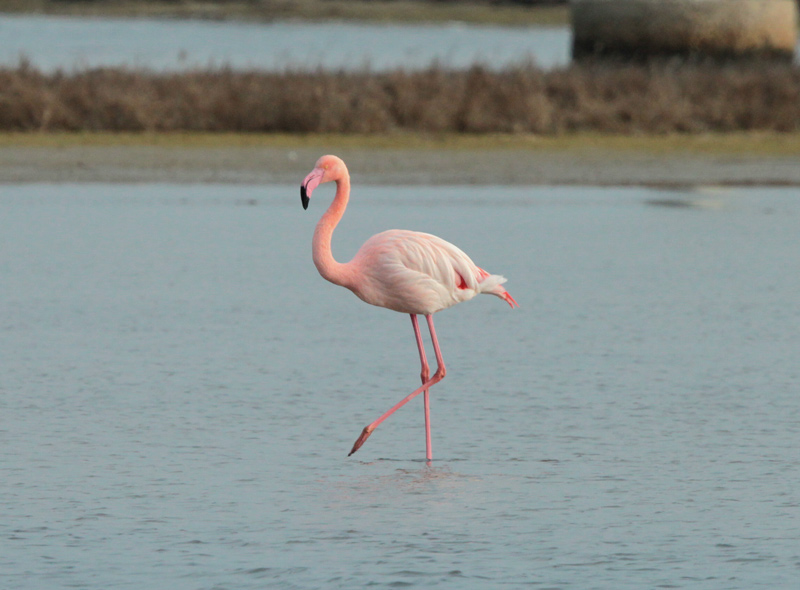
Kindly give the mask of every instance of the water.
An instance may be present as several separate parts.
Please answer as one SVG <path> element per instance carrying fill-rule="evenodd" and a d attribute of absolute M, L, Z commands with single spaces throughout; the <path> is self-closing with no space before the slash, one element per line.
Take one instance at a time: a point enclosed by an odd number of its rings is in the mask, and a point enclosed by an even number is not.
<path fill-rule="evenodd" d="M 376 71 L 398 68 L 424 68 L 435 62 L 452 67 L 468 67 L 477 61 L 496 68 L 532 60 L 546 68 L 569 63 L 571 35 L 566 27 L 516 27 L 480 26 L 455 23 L 447 25 L 387 25 L 347 23 L 258 23 L 131 19 L 87 19 L 56 17 L 0 15 L 0 64 L 16 65 L 22 55 L 44 71 L 103 66 L 131 66 L 167 70 L 226 65 L 235 68 L 255 68 L 281 71 L 287 68 L 369 68 Z"/>
<path fill-rule="evenodd" d="M 798 363 L 800 306 L 800 194 L 796 188 L 690 193 L 637 189 L 518 187 L 356 187 L 350 209 L 335 236 L 334 253 L 344 260 L 372 233 L 393 226 L 433 231 L 461 245 L 480 265 L 509 277 L 508 288 L 523 307 L 514 311 L 494 297 L 482 297 L 435 316 L 449 376 L 432 393 L 434 463 L 425 464 L 421 402 L 414 401 L 384 423 L 354 457 L 345 457 L 362 427 L 417 385 L 419 366 L 410 323 L 404 316 L 369 306 L 318 277 L 310 259 L 310 233 L 332 194 L 327 186 L 316 191 L 308 212 L 301 210 L 296 185 L 0 185 L 0 587 L 5 589 L 230 588 L 653 588 L 720 589 L 793 588 L 800 573 L 800 408 Z"/>
<path fill-rule="evenodd" d="M 209 67 L 282 71 L 288 69 L 364 69 L 382 71 L 400 68 L 421 69 L 436 63 L 447 67 L 466 68 L 476 63 L 499 69 L 507 66 L 533 62 L 544 68 L 562 67 L 570 62 L 571 30 L 567 27 L 519 27 L 485 26 L 455 23 L 441 25 L 371 24 L 339 22 L 317 23 L 286 22 L 270 23 L 249 23 L 227 21 L 127 19 L 0 15 L 0 65 L 16 66 L 23 57 L 45 72 L 105 66 L 121 66 L 170 71 Z"/>

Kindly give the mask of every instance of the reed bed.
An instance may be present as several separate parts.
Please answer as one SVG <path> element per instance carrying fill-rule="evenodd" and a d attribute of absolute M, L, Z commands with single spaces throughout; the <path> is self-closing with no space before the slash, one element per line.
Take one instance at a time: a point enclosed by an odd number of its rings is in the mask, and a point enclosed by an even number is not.
<path fill-rule="evenodd" d="M 212 132 L 381 134 L 399 132 L 452 133 L 527 133 L 554 135 L 582 132 L 625 134 L 653 134 L 755 131 L 791 132 L 800 130 L 800 68 L 789 64 L 767 63 L 730 64 L 669 62 L 650 64 L 583 63 L 556 70 L 543 70 L 528 64 L 497 72 L 480 65 L 458 72 L 437 66 L 421 71 L 368 72 L 290 71 L 279 73 L 243 72 L 225 68 L 175 73 L 161 73 L 128 69 L 99 69 L 46 73 L 22 61 L 17 67 L 0 69 L 0 131 Z"/>

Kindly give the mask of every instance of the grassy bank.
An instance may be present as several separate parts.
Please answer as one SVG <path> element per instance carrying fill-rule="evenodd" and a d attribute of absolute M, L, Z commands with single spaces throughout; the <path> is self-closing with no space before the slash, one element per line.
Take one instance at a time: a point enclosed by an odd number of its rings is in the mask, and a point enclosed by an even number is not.
<path fill-rule="evenodd" d="M 463 72 L 434 67 L 420 72 L 357 73 L 337 72 L 239 72 L 226 69 L 162 74 L 124 69 L 102 69 L 63 73 L 45 74 L 28 65 L 0 71 L 0 131 L 33 132 L 204 132 L 385 135 L 422 134 L 511 134 L 551 136 L 581 134 L 649 135 L 753 132 L 786 133 L 800 132 L 800 68 L 776 64 L 746 64 L 723 66 L 712 64 L 676 65 L 669 63 L 648 65 L 585 64 L 548 72 L 527 65 L 496 73 L 477 66 Z"/>
<path fill-rule="evenodd" d="M 0 133 L 0 148 L 58 148 L 147 147 L 209 150 L 232 148 L 283 150 L 312 149 L 322 150 L 332 148 L 350 150 L 402 150 L 415 152 L 432 151 L 518 151 L 580 153 L 629 153 L 659 155 L 689 154 L 727 156 L 757 155 L 766 157 L 800 156 L 800 133 L 741 132 L 720 134 L 616 135 L 585 133 L 551 136 L 508 134 L 412 134 L 366 135 L 317 134 L 307 135 L 283 134 L 197 133 L 115 133 L 93 132 L 67 133 L 6 133 Z"/>
<path fill-rule="evenodd" d="M 33 13 L 70 16 L 229 19 L 270 21 L 295 19 L 312 21 L 341 20 L 380 22 L 439 22 L 456 21 L 485 24 L 512 25 L 564 25 L 569 21 L 567 5 L 533 6 L 497 3 L 486 0 L 474 0 L 470 2 L 450 2 L 414 0 L 262 0 L 257 2 L 242 0 L 215 1 L 203 0 L 162 1 L 156 0 L 86 0 L 82 1 L 48 0 L 0 0 L 0 12 L 13 13 Z"/>

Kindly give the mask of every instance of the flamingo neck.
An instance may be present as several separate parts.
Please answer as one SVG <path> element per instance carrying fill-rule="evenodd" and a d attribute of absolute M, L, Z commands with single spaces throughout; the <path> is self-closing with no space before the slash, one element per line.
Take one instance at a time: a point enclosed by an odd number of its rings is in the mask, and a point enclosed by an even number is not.
<path fill-rule="evenodd" d="M 327 280 L 337 285 L 346 286 L 348 275 L 346 265 L 338 262 L 333 258 L 331 246 L 332 234 L 344 214 L 349 199 L 350 187 L 349 175 L 345 174 L 344 176 L 336 180 L 337 189 L 333 202 L 317 224 L 312 241 L 312 249 L 313 261 L 321 276 Z"/>

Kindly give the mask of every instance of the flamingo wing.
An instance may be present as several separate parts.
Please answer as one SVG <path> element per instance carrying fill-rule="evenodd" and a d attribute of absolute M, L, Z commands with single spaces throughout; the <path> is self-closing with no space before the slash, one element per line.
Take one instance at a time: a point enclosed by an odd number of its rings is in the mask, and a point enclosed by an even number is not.
<path fill-rule="evenodd" d="M 431 314 L 460 302 L 468 300 L 481 293 L 493 294 L 504 299 L 513 307 L 516 303 L 501 285 L 506 279 L 498 275 L 492 275 L 480 268 L 458 247 L 434 235 L 404 230 L 390 230 L 373 236 L 364 244 L 350 264 L 363 280 L 353 291 L 365 302 L 406 313 Z"/>

